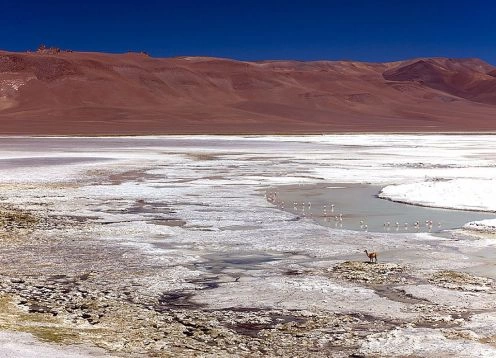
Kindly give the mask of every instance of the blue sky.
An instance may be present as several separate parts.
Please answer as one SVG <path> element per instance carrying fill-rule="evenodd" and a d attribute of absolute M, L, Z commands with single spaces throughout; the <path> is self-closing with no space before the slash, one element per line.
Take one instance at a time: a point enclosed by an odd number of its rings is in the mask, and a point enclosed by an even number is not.
<path fill-rule="evenodd" d="M 227 57 L 245 60 L 280 59 L 314 60 L 321 59 L 349 59 L 367 61 L 384 61 L 426 56 L 479 57 L 496 65 L 496 1 L 309 1 L 186 1 L 30 1 L 0 0 L 0 49 L 16 51 L 35 49 L 40 43 L 72 50 L 113 52 L 146 51 L 157 57 L 189 55 Z"/>

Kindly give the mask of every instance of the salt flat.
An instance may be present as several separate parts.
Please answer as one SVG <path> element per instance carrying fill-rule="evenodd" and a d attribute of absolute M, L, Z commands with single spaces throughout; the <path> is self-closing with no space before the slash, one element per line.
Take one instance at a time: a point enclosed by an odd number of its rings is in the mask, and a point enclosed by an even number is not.
<path fill-rule="evenodd" d="M 492 333 L 478 328 L 493 319 L 496 269 L 493 263 L 496 254 L 492 229 L 486 224 L 484 236 L 471 232 L 470 225 L 441 237 L 423 233 L 398 234 L 343 230 L 321 226 L 310 218 L 298 218 L 266 200 L 265 190 L 285 184 L 340 183 L 369 183 L 384 186 L 384 197 L 431 206 L 494 211 L 496 192 L 492 183 L 496 175 L 496 137 L 487 135 L 333 135 L 329 136 L 196 136 L 79 138 L 57 137 L 48 138 L 6 137 L 0 141 L 0 200 L 4 225 L 0 249 L 1 287 L 5 299 L 3 329 L 24 331 L 55 344 L 80 344 L 104 348 L 111 354 L 135 354 L 143 352 L 162 355 L 260 356 L 267 355 L 347 356 L 351 354 L 395 356 L 399 347 L 411 355 L 448 355 L 460 348 L 468 356 L 495 356 L 496 350 Z M 379 265 L 366 264 L 363 249 L 379 251 Z"/>

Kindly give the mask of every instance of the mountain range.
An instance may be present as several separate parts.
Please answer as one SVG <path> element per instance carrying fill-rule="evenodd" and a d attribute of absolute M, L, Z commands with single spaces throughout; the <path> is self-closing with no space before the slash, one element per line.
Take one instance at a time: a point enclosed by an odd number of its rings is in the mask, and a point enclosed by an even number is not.
<path fill-rule="evenodd" d="M 352 61 L 241 61 L 219 58 L 197 57 L 153 58 L 144 53 L 113 54 L 64 51 L 46 48 L 35 52 L 14 52 L 0 51 L 0 134 L 59 135 L 176 134 L 277 134 L 351 132 L 415 132 L 496 131 L 496 67 L 478 59 L 425 58 L 383 63 L 371 63 Z"/>

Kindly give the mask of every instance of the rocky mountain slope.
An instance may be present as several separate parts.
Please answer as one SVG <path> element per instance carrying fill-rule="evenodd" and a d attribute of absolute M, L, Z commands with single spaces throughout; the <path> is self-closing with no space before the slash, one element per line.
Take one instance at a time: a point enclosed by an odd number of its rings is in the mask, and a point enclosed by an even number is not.
<path fill-rule="evenodd" d="M 155 58 L 140 53 L 115 54 L 71 52 L 42 50 L 37 52 L 19 53 L 0 51 L 0 134 L 77 134 L 86 135 L 111 134 L 223 133 L 309 133 L 379 131 L 483 131 L 496 130 L 496 68 L 478 59 L 427 58 L 387 63 L 367 63 L 348 61 L 270 61 L 250 62 L 201 57 Z"/>

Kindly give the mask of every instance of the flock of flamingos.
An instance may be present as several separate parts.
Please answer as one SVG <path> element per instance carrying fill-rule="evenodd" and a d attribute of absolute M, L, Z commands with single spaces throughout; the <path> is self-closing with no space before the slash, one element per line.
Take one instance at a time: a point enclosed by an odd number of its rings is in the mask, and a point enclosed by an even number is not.
<path fill-rule="evenodd" d="M 300 212 L 300 206 L 301 208 L 301 217 L 323 217 L 327 220 L 333 217 L 336 222 L 336 227 L 342 228 L 343 217 L 342 212 L 334 216 L 335 204 L 330 203 L 328 213 L 327 205 L 323 205 L 321 215 L 316 215 L 312 214 L 312 202 L 293 202 L 293 211 L 297 213 Z M 285 208 L 285 204 L 284 200 L 279 200 L 277 191 L 272 192 L 266 191 L 266 194 L 265 194 L 267 201 L 277 206 L 284 211 Z M 369 260 L 369 263 L 378 263 L 378 252 L 369 252 L 368 250 L 364 250 L 365 253 Z M 366 223 L 361 219 L 360 224 L 361 229 L 367 231 L 368 227 Z M 390 226 L 389 222 L 384 224 L 386 225 Z M 418 221 L 414 224 L 418 225 Z"/>
<path fill-rule="evenodd" d="M 324 219 L 325 222 L 335 221 L 335 227 L 339 228 L 343 228 L 343 213 L 335 213 L 335 205 L 331 203 L 328 205 L 324 205 L 318 210 L 318 214 L 312 211 L 312 202 L 293 202 L 287 203 L 283 200 L 279 199 L 278 192 L 276 191 L 271 192 L 266 190 L 265 197 L 266 195 L 266 200 L 279 208 L 283 210 L 288 209 L 292 206 L 292 211 L 300 217 L 306 217 Z M 429 233 L 432 229 L 434 224 L 432 220 L 425 220 L 425 222 L 416 221 L 411 224 L 407 223 L 401 224 L 398 222 L 385 221 L 383 225 L 385 231 L 389 231 L 392 229 L 398 231 L 403 227 L 407 231 L 410 225 L 417 231 L 420 231 L 423 226 Z M 362 220 L 360 220 L 360 230 L 368 231 L 368 226 L 366 222 L 366 217 Z M 441 228 L 441 223 L 437 222 L 437 227 Z"/>

